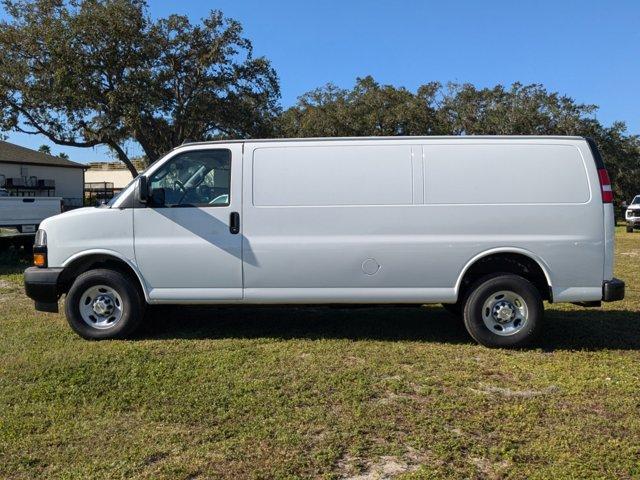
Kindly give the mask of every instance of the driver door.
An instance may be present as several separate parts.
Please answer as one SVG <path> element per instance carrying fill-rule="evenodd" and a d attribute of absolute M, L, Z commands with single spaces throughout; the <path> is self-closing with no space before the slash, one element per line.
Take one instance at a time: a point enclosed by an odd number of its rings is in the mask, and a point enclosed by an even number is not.
<path fill-rule="evenodd" d="M 223 148 L 210 148 L 194 147 L 177 153 L 148 175 L 149 199 L 146 206 L 134 209 L 134 241 L 136 262 L 148 288 L 150 300 L 159 303 L 205 303 L 209 301 L 237 300 L 242 298 L 242 242 L 240 233 L 242 144 L 232 144 Z"/>

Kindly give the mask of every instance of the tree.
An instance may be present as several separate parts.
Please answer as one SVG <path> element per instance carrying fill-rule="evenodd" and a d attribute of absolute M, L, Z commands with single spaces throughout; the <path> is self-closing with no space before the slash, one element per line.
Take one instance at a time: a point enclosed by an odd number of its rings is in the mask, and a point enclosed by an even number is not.
<path fill-rule="evenodd" d="M 418 88 L 415 93 L 403 88 L 379 84 L 371 77 L 357 79 L 353 89 L 340 89 L 330 84 L 302 95 L 296 104 L 283 113 L 279 122 L 279 135 L 290 137 L 329 136 L 424 135 L 567 135 L 588 136 L 594 138 L 605 158 L 616 194 L 616 203 L 631 197 L 640 190 L 637 180 L 640 176 L 640 137 L 627 134 L 625 123 L 617 122 L 607 128 L 595 119 L 598 106 L 577 103 L 570 97 L 546 90 L 541 84 L 525 85 L 515 83 L 509 87 L 500 86 L 478 89 L 472 85 L 451 83 L 445 86 L 433 81 Z"/>
<path fill-rule="evenodd" d="M 450 83 L 444 92 L 440 110 L 443 122 L 447 124 L 450 134 L 461 135 L 573 135 L 588 128 L 596 123 L 592 116 L 597 109 L 595 105 L 578 104 L 572 98 L 553 92 L 549 92 L 540 84 L 525 85 L 516 82 L 509 88 L 500 85 L 490 88 L 477 89 L 471 84 L 458 84 Z"/>
<path fill-rule="evenodd" d="M 371 76 L 356 79 L 356 85 L 352 90 L 340 89 L 330 84 L 302 95 L 298 100 L 297 105 L 284 112 L 279 123 L 280 136 L 299 137 L 331 136 L 416 135 L 441 134 L 445 131 L 436 114 L 436 95 L 439 89 L 439 84 L 434 82 L 422 86 L 415 94 L 402 87 L 378 84 Z"/>
<path fill-rule="evenodd" d="M 48 145 L 42 144 L 38 149 L 38 151 L 46 154 L 51 155 L 51 149 Z"/>
<path fill-rule="evenodd" d="M 63 152 L 60 152 L 58 155 L 58 157 L 64 159 L 69 160 L 69 155 Z"/>
<path fill-rule="evenodd" d="M 153 21 L 148 15 L 146 2 L 140 0 L 2 0 L 9 19 L 0 23 L 0 129 L 43 135 L 58 145 L 81 147 L 108 146 L 135 176 L 136 170 L 123 146 L 128 140 L 139 143 L 150 162 L 157 160 L 163 153 L 187 140 L 203 140 L 220 137 L 268 136 L 272 130 L 272 119 L 278 112 L 279 85 L 277 75 L 264 57 L 253 58 L 251 42 L 243 37 L 241 24 L 214 10 L 198 24 L 192 24 L 186 16 L 174 15 Z"/>

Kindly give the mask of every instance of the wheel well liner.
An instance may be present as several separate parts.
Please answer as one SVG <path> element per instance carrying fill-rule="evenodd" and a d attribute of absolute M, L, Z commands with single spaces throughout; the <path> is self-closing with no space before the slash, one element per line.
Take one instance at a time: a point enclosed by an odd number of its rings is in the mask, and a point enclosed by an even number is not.
<path fill-rule="evenodd" d="M 103 268 L 118 271 L 131 279 L 138 289 L 143 298 L 145 298 L 145 293 L 140 278 L 133 268 L 125 261 L 115 256 L 104 253 L 92 253 L 75 259 L 65 266 L 58 280 L 58 294 L 67 294 L 75 278 L 86 271 Z"/>
<path fill-rule="evenodd" d="M 465 270 L 460 282 L 458 293 L 458 299 L 463 298 L 470 286 L 476 281 L 484 276 L 494 273 L 509 273 L 519 275 L 528 280 L 538 289 L 541 295 L 544 300 L 553 301 L 552 288 L 545 272 L 538 261 L 523 253 L 509 252 L 495 252 L 482 257 L 476 260 Z"/>

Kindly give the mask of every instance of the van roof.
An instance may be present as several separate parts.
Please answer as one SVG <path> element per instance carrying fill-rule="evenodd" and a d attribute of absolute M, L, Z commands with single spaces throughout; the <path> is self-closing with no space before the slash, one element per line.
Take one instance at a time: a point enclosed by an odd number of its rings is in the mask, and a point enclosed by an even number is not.
<path fill-rule="evenodd" d="M 534 135 L 458 135 L 456 136 L 372 136 L 350 137 L 316 137 L 294 138 L 242 139 L 219 140 L 195 142 L 185 142 L 177 148 L 184 146 L 193 145 L 225 144 L 232 143 L 245 143 L 298 142 L 329 141 L 357 141 L 404 140 L 436 140 L 440 139 L 453 140 L 466 140 L 489 139 L 493 140 L 537 139 L 574 140 L 585 140 L 585 137 L 579 136 L 542 135 L 538 136 Z"/>

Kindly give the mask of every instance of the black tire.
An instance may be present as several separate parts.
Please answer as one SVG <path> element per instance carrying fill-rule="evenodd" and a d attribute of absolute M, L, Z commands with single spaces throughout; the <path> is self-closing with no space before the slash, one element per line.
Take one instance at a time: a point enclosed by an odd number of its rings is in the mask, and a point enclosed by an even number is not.
<path fill-rule="evenodd" d="M 533 341 L 539 333 L 542 325 L 544 309 L 540 293 L 534 285 L 524 278 L 517 275 L 504 273 L 484 277 L 475 283 L 471 288 L 465 304 L 464 313 L 464 323 L 469 334 L 481 345 L 492 348 L 504 348 L 525 346 Z M 492 295 L 502 291 L 512 291 L 523 299 L 528 310 L 527 321 L 521 329 L 507 336 L 500 335 L 486 325 L 483 319 L 483 308 L 486 301 L 490 299 Z M 502 329 L 501 325 L 494 328 Z"/>
<path fill-rule="evenodd" d="M 442 306 L 447 312 L 454 316 L 458 318 L 461 318 L 463 314 L 463 307 L 460 303 L 456 303 L 452 304 L 448 303 L 447 304 L 443 303 Z"/>
<path fill-rule="evenodd" d="M 627 225 L 626 230 L 627 233 L 633 233 L 634 229 L 632 226 Z"/>
<path fill-rule="evenodd" d="M 139 326 L 142 321 L 144 313 L 144 301 L 132 280 L 126 275 L 114 270 L 104 269 L 97 269 L 88 271 L 78 276 L 72 285 L 66 297 L 65 304 L 65 312 L 68 323 L 75 332 L 83 338 L 94 340 L 124 338 L 132 334 Z M 83 320 L 80 310 L 80 303 L 84 294 L 93 286 L 104 285 L 116 291 L 122 302 L 122 314 L 120 319 L 111 327 L 100 329 L 91 326 Z"/>

